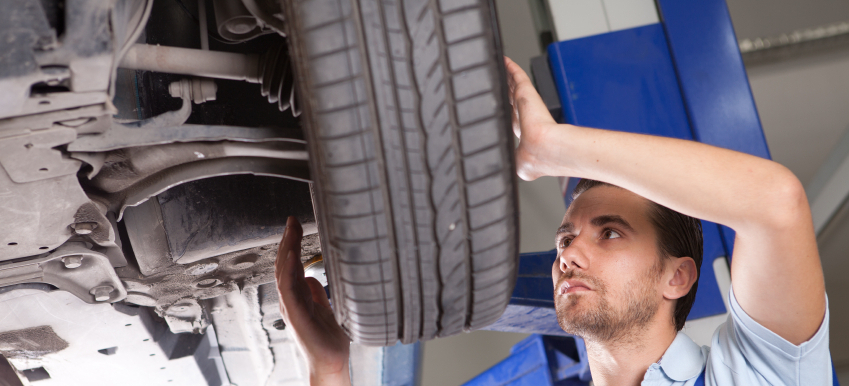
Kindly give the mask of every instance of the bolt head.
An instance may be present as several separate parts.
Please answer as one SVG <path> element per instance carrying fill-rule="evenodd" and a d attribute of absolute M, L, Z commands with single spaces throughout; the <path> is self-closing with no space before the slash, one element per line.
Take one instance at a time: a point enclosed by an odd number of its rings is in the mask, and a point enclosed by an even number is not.
<path fill-rule="evenodd" d="M 111 298 L 111 294 L 114 290 L 114 288 L 110 286 L 106 285 L 107 286 L 99 286 L 92 289 L 90 293 L 94 295 L 96 302 L 103 302 L 107 301 Z"/>
<path fill-rule="evenodd" d="M 245 34 L 250 32 L 257 27 L 256 20 L 252 17 L 239 17 L 227 21 L 224 26 L 230 33 L 238 35 Z"/>
<path fill-rule="evenodd" d="M 182 97 L 183 91 L 181 81 L 177 81 L 169 84 L 169 93 L 172 97 L 177 98 L 178 98 Z"/>
<path fill-rule="evenodd" d="M 82 264 L 83 257 L 80 255 L 73 255 L 71 256 L 66 256 L 62 258 L 62 261 L 65 267 L 69 269 L 79 268 Z"/>
<path fill-rule="evenodd" d="M 73 228 L 75 234 L 80 235 L 85 235 L 92 234 L 93 230 L 97 228 L 97 223 L 91 222 L 78 222 L 80 223 L 75 223 L 70 226 Z"/>
<path fill-rule="evenodd" d="M 199 289 L 206 289 L 215 287 L 221 284 L 222 282 L 221 280 L 214 278 L 206 278 L 208 279 L 203 279 L 198 281 L 195 283 L 195 287 Z"/>

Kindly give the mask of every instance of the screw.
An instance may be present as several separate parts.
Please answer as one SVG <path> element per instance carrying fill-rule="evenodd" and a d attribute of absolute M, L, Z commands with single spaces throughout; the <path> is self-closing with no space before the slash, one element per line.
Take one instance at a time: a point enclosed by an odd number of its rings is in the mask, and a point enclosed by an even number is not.
<path fill-rule="evenodd" d="M 221 280 L 213 278 L 207 278 L 209 279 L 204 279 L 199 281 L 195 283 L 195 287 L 201 289 L 205 289 L 214 287 L 220 284 L 221 284 Z"/>
<path fill-rule="evenodd" d="M 92 234 L 93 230 L 97 228 L 97 223 L 91 222 L 81 222 L 79 223 L 75 223 L 71 225 L 77 235 L 85 235 Z"/>
<path fill-rule="evenodd" d="M 104 302 L 109 300 L 114 289 L 113 287 L 106 285 L 108 286 L 102 286 L 96 287 L 90 291 L 94 295 L 96 302 Z"/>
<path fill-rule="evenodd" d="M 83 257 L 80 255 L 70 255 L 72 256 L 67 256 L 62 258 L 62 262 L 63 262 L 66 268 L 71 269 L 77 268 L 81 266 Z"/>
<path fill-rule="evenodd" d="M 286 324 L 285 323 L 282 319 L 278 319 L 273 322 L 272 327 L 273 327 L 278 330 L 283 330 L 286 328 Z"/>

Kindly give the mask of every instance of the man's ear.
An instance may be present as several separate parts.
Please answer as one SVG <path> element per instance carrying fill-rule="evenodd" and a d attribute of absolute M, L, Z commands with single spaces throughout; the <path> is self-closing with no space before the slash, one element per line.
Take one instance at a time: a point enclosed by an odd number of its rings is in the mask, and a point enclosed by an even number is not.
<path fill-rule="evenodd" d="M 671 300 L 679 299 L 687 294 L 698 279 L 696 267 L 694 260 L 690 257 L 682 257 L 678 258 L 672 258 L 668 262 L 671 275 L 664 276 L 669 279 L 663 293 L 664 298 Z"/>

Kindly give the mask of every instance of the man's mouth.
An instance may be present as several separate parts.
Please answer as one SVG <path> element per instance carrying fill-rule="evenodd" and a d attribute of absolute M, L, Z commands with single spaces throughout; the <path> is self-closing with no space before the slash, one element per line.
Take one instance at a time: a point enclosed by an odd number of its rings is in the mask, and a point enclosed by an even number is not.
<path fill-rule="evenodd" d="M 591 290 L 587 285 L 582 282 L 574 280 L 569 280 L 562 282 L 559 288 L 559 293 L 560 295 L 584 291 L 589 291 Z"/>

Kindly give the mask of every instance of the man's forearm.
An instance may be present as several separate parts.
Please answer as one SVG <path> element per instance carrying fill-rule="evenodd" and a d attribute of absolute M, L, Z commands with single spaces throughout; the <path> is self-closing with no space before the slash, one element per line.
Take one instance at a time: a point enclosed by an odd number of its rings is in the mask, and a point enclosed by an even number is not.
<path fill-rule="evenodd" d="M 310 369 L 310 386 L 350 386 L 351 384 L 349 369 L 347 362 L 343 368 L 336 372 L 318 371 L 314 369 Z"/>
<path fill-rule="evenodd" d="M 578 127 L 570 125 L 557 125 L 539 138 L 536 163 L 546 166 L 545 174 L 599 179 L 620 186 L 682 213 L 726 225 L 738 230 L 754 225 L 759 226 L 781 224 L 791 219 L 798 220 L 799 210 L 808 211 L 802 186 L 788 169 L 774 162 L 745 154 L 694 142 L 661 137 Z"/>

